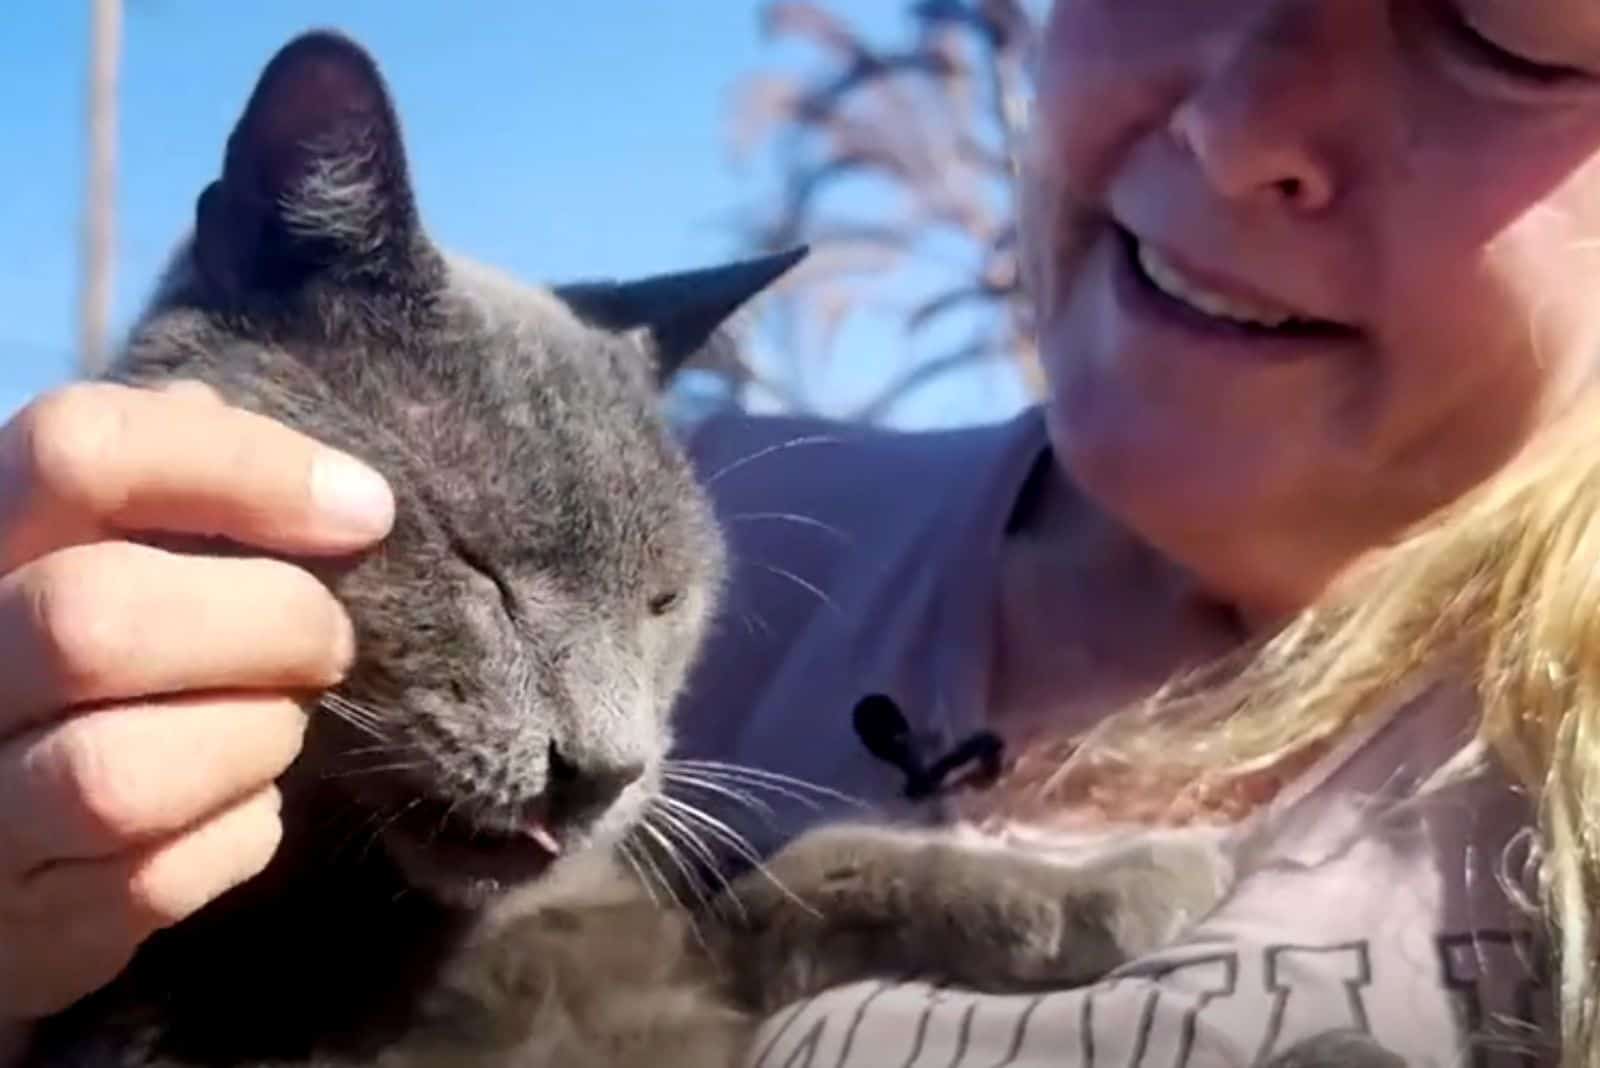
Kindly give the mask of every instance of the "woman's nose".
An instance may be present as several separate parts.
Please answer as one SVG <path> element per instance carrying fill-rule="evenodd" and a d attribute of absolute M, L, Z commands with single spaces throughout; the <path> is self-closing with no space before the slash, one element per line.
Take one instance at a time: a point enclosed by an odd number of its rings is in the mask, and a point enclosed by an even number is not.
<path fill-rule="evenodd" d="M 1237 28 L 1218 35 L 1186 96 L 1178 102 L 1168 123 L 1171 134 L 1196 163 L 1213 189 L 1225 199 L 1310 213 L 1321 212 L 1337 200 L 1351 176 L 1340 169 L 1359 156 L 1350 139 L 1363 137 L 1360 98 L 1370 90 L 1352 57 L 1371 54 L 1353 41 L 1373 5 L 1349 0 L 1265 0 Z M 1370 120 L 1381 125 L 1385 116 L 1373 115 Z"/>

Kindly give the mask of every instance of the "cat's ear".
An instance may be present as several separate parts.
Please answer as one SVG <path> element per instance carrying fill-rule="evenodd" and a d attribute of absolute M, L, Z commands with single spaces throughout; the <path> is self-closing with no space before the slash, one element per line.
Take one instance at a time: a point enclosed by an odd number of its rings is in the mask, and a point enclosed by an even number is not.
<path fill-rule="evenodd" d="M 202 193 L 197 206 L 194 252 L 203 278 L 226 294 L 293 289 L 318 273 L 332 271 L 349 280 L 371 279 L 393 284 L 411 267 L 420 233 L 399 126 L 390 96 L 375 62 L 358 44 L 335 32 L 314 31 L 293 39 L 268 62 L 227 145 L 223 174 Z"/>
<path fill-rule="evenodd" d="M 623 283 L 578 283 L 557 288 L 555 292 L 584 319 L 613 330 L 637 332 L 656 364 L 659 381 L 665 382 L 691 357 L 723 339 L 722 329 L 736 311 L 779 279 L 803 259 L 809 250 L 802 246 L 776 253 L 702 269 L 658 275 Z"/>

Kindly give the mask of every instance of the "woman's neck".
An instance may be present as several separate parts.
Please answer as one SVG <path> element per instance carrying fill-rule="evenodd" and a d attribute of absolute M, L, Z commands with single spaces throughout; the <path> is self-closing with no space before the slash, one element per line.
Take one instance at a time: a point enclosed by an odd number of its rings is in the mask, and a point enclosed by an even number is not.
<path fill-rule="evenodd" d="M 991 717 L 997 730 L 1021 738 L 1090 722 L 1119 705 L 1143 696 L 1181 670 L 1229 653 L 1252 636 L 1245 616 L 1233 604 L 1208 592 L 1196 579 L 1076 493 L 1046 456 L 1024 487 L 1003 545 L 994 605 L 993 651 L 989 691 Z"/>
<path fill-rule="evenodd" d="M 989 688 L 989 725 L 1006 739 L 1006 752 L 1025 761 L 1012 767 L 1011 786 L 968 804 L 964 815 L 980 822 L 1003 813 L 1035 822 L 1039 816 L 1026 792 L 1044 785 L 1037 775 L 1066 761 L 1081 735 L 1109 715 L 1144 700 L 1180 673 L 1218 662 L 1282 625 L 1282 614 L 1244 611 L 1073 491 L 1047 461 L 1023 493 L 1003 546 L 996 589 Z M 1051 822 L 1091 826 L 1106 819 L 1166 822 L 1230 822 L 1263 803 L 1322 753 L 1313 745 L 1273 767 L 1219 784 L 1141 779 L 1077 782 L 1087 791 L 1064 809 L 1044 796 Z"/>

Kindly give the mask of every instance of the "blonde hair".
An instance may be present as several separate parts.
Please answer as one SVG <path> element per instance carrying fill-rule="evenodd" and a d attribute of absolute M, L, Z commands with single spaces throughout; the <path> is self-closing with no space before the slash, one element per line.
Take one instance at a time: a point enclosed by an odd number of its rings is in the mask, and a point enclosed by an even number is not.
<path fill-rule="evenodd" d="M 1174 683 L 1143 705 L 1111 717 L 1087 737 L 1031 751 L 1022 760 L 1052 767 L 1032 794 L 1035 804 L 1055 806 L 1092 800 L 1096 782 L 1145 776 L 1120 796 L 1165 797 L 1166 814 L 1230 813 L 1242 782 L 1247 807 L 1255 784 L 1268 791 L 1354 727 L 1394 709 L 1395 694 L 1414 695 L 1429 685 L 1469 686 L 1480 706 L 1471 740 L 1441 774 L 1459 779 L 1482 767 L 1486 754 L 1499 762 L 1536 804 L 1539 896 L 1555 961 L 1564 1067 L 1600 1066 L 1600 1001 L 1594 909 L 1600 889 L 1600 402 L 1588 397 L 1545 431 L 1504 471 L 1353 572 L 1316 605 L 1248 654 Z"/>

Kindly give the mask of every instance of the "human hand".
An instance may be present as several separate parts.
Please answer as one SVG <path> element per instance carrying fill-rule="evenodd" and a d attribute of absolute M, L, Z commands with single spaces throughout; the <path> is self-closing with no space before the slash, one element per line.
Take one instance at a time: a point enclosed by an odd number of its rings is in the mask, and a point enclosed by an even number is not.
<path fill-rule="evenodd" d="M 261 871 L 275 851 L 281 834 L 276 780 L 299 752 L 306 722 L 298 697 L 338 681 L 354 657 L 350 620 L 324 586 L 305 571 L 278 560 L 210 557 L 170 552 L 128 540 L 136 534 L 218 536 L 292 557 L 356 552 L 383 537 L 393 519 L 393 498 L 382 480 L 350 459 L 270 420 L 225 405 L 207 388 L 187 383 L 160 392 L 98 383 L 74 385 L 38 399 L 0 428 L 0 801 L 0 1035 L 66 1006 L 115 977 L 144 939 Z"/>

